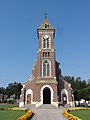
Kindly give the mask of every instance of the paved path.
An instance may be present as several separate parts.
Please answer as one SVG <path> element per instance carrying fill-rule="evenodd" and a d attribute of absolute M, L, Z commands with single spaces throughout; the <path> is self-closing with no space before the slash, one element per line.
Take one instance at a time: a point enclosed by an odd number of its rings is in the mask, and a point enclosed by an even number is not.
<path fill-rule="evenodd" d="M 32 109 L 35 114 L 32 119 L 33 120 L 67 120 L 62 114 L 62 113 L 64 109 L 65 108 L 40 108 L 36 109 Z"/>

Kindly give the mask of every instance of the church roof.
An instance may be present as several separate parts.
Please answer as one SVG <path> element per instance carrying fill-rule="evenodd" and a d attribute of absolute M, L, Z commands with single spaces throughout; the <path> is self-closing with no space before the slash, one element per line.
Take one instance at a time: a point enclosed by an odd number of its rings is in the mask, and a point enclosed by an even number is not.
<path fill-rule="evenodd" d="M 47 29 L 51 30 L 49 29 L 55 29 L 53 27 L 49 22 L 47 18 L 46 16 L 43 22 L 39 27 L 38 29 L 44 29 L 49 30 Z"/>

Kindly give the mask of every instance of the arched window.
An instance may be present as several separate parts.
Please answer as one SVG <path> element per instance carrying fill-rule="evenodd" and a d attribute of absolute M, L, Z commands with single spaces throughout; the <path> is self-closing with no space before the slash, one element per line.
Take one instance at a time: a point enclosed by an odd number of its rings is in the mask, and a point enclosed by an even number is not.
<path fill-rule="evenodd" d="M 43 77 L 44 77 L 47 76 L 45 77 L 50 76 L 50 65 L 47 61 L 47 60 L 43 62 Z"/>
<path fill-rule="evenodd" d="M 50 69 L 49 64 L 47 64 L 47 75 L 48 77 L 50 73 L 49 72 L 49 67 Z"/>
<path fill-rule="evenodd" d="M 46 40 L 44 38 L 43 43 L 43 48 L 46 48 Z"/>
<path fill-rule="evenodd" d="M 47 43 L 47 48 L 49 48 L 49 39 L 47 39 L 46 45 Z"/>
<path fill-rule="evenodd" d="M 46 64 L 44 62 L 43 67 L 43 76 L 46 76 Z"/>
<path fill-rule="evenodd" d="M 50 48 L 50 39 L 48 35 L 45 35 L 43 38 L 43 48 Z"/>

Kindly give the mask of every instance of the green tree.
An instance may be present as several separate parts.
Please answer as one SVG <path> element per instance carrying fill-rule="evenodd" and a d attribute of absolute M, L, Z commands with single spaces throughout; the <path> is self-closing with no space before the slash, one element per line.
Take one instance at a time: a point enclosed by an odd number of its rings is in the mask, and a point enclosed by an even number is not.
<path fill-rule="evenodd" d="M 89 86 L 85 88 L 84 88 L 81 90 L 79 90 L 78 97 L 80 99 L 90 100 L 90 86 Z"/>
<path fill-rule="evenodd" d="M 85 80 L 81 80 L 81 77 L 74 78 L 74 77 L 69 76 L 65 76 L 65 79 L 69 84 L 70 82 L 73 89 L 73 92 L 75 100 L 80 100 L 81 96 L 80 98 L 80 95 L 78 95 L 80 91 L 88 86 Z"/>
<path fill-rule="evenodd" d="M 19 99 L 20 93 L 21 95 L 21 90 L 22 86 L 21 83 L 13 82 L 15 83 L 12 83 L 8 84 L 7 88 L 6 89 L 6 93 L 8 96 L 9 98 L 10 96 L 11 95 L 15 94 L 15 98 Z"/>
<path fill-rule="evenodd" d="M 6 92 L 5 88 L 1 87 L 0 88 L 0 93 L 5 94 L 6 94 Z"/>

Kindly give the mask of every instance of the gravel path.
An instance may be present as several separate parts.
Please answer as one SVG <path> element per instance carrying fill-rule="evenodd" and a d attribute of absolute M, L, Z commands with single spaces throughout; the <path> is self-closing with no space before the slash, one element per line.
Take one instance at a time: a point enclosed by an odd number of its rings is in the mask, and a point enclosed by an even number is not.
<path fill-rule="evenodd" d="M 62 114 L 62 113 L 64 109 L 60 108 L 62 109 L 32 109 L 35 114 L 32 119 L 33 120 L 67 120 Z"/>

